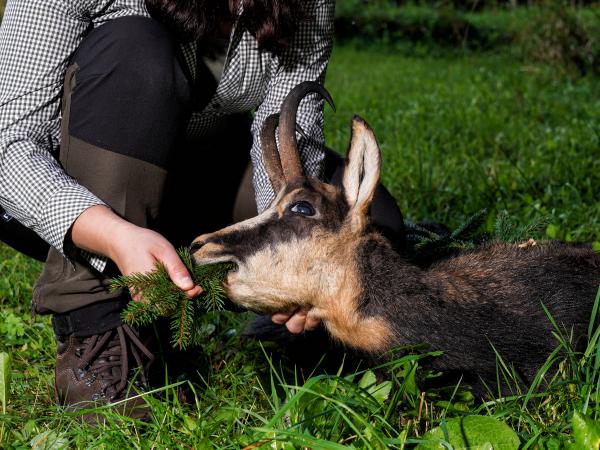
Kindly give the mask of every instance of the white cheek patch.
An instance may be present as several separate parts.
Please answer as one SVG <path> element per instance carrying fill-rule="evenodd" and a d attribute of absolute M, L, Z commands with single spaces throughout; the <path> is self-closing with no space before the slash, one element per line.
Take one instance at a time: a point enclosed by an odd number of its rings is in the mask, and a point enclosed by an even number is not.
<path fill-rule="evenodd" d="M 328 246 L 322 239 L 313 237 L 306 239 L 293 239 L 287 242 L 267 246 L 246 258 L 235 273 L 232 273 L 228 280 L 228 291 L 232 300 L 247 305 L 252 302 L 256 307 L 267 306 L 271 308 L 284 307 L 292 304 L 313 306 L 331 295 L 330 291 L 338 289 L 344 268 L 333 255 L 327 254 Z"/>
<path fill-rule="evenodd" d="M 295 239 L 288 242 L 265 246 L 260 250 L 246 257 L 231 280 L 230 287 L 236 295 L 240 295 L 244 297 L 254 297 L 263 301 L 277 301 L 297 297 L 300 293 L 298 289 L 298 272 L 296 268 L 302 270 L 298 266 L 302 264 L 303 257 L 300 249 L 298 249 L 299 241 Z"/>
<path fill-rule="evenodd" d="M 357 300 L 361 293 L 362 286 L 353 256 L 356 252 L 352 242 L 333 235 L 315 235 L 305 239 L 294 239 L 288 242 L 267 246 L 249 257 L 240 266 L 237 271 L 229 275 L 226 289 L 227 293 L 233 301 L 252 310 L 267 313 L 290 311 L 299 306 L 308 309 L 311 316 L 323 320 L 332 335 L 348 345 L 369 351 L 383 351 L 386 347 L 391 334 L 388 324 L 378 318 L 364 317 L 359 313 Z"/>

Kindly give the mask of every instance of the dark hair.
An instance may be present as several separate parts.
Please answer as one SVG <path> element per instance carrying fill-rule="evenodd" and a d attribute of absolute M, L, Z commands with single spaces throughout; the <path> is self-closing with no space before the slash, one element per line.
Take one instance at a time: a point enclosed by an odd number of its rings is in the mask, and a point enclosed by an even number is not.
<path fill-rule="evenodd" d="M 163 23 L 174 32 L 182 40 L 189 41 L 213 34 L 216 30 L 220 21 L 235 16 L 241 5 L 243 10 L 240 22 L 258 41 L 259 47 L 276 52 L 288 46 L 300 21 L 305 19 L 305 13 L 302 4 L 302 0 L 145 0 L 147 8 L 151 16 Z"/>

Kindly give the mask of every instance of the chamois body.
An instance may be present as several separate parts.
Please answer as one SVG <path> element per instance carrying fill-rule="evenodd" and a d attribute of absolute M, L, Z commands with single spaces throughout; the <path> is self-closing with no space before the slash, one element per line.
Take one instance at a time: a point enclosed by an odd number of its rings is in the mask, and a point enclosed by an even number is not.
<path fill-rule="evenodd" d="M 366 236 L 357 257 L 364 289 L 356 299 L 362 315 L 382 318 L 392 330 L 386 347 L 429 343 L 432 350 L 442 350 L 444 355 L 431 361 L 435 368 L 464 375 L 471 383 L 478 383 L 478 376 L 493 383 L 496 376 L 496 351 L 508 364 L 512 364 L 524 381 L 529 382 L 558 343 L 551 335 L 552 325 L 542 306 L 546 307 L 566 336 L 572 332 L 575 341 L 585 336 L 596 292 L 600 283 L 600 255 L 585 246 L 576 246 L 554 241 L 529 246 L 501 243 L 486 244 L 476 249 L 442 261 L 424 270 L 408 263 L 379 236 Z"/>
<path fill-rule="evenodd" d="M 529 382 L 557 344 L 543 304 L 568 337 L 572 330 L 575 341 L 585 335 L 596 292 L 600 284 L 600 256 L 588 246 L 555 242 L 514 244 L 488 243 L 474 250 L 440 261 L 425 269 L 411 264 L 394 251 L 390 243 L 371 226 L 368 212 L 379 180 L 381 155 L 373 132 L 362 119 L 355 117 L 352 123 L 352 134 L 341 188 L 304 175 L 295 138 L 296 113 L 300 100 L 309 92 L 318 92 L 330 101 L 328 93 L 317 83 L 304 83 L 293 89 L 284 102 L 280 116 L 268 117 L 261 134 L 264 163 L 276 196 L 269 208 L 254 218 L 197 238 L 191 248 L 197 263 L 235 262 L 238 269 L 228 274 L 224 287 L 231 300 L 249 309 L 264 313 L 304 309 L 310 317 L 321 320 L 331 335 L 346 345 L 372 356 L 382 357 L 395 347 L 427 343 L 444 355 L 431 361 L 434 368 L 466 376 L 466 381 L 476 385 L 482 380 L 495 384 L 496 364 L 495 349 L 507 364 L 512 364 L 524 381 Z M 279 150 L 274 136 L 279 127 Z"/>

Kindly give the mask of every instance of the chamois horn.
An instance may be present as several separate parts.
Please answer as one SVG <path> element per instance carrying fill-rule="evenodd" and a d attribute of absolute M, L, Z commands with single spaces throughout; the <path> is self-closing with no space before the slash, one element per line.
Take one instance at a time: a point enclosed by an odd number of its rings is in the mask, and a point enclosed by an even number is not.
<path fill-rule="evenodd" d="M 263 161 L 268 175 L 275 194 L 277 194 L 285 184 L 285 180 L 279 153 L 277 147 L 275 132 L 279 122 L 279 114 L 272 114 L 265 119 L 262 127 L 260 136 Z"/>
<path fill-rule="evenodd" d="M 327 101 L 335 112 L 335 106 L 329 93 L 320 83 L 309 81 L 301 83 L 291 90 L 282 104 L 279 123 L 279 133 L 280 155 L 282 165 L 283 173 L 287 182 L 297 178 L 302 178 L 304 175 L 298 149 L 296 134 L 296 123 L 297 113 L 301 100 L 310 93 L 318 93 Z"/>

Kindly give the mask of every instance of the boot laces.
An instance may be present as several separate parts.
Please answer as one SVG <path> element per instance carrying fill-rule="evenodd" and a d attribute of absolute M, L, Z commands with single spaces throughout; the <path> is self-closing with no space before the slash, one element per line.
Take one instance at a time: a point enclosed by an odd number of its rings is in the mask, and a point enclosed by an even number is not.
<path fill-rule="evenodd" d="M 103 334 L 95 335 L 85 339 L 82 347 L 84 351 L 80 358 L 81 362 L 78 366 L 79 376 L 84 379 L 88 374 L 86 381 L 89 385 L 99 377 L 102 381 L 102 395 L 94 395 L 94 400 L 106 396 L 111 400 L 118 398 L 125 391 L 130 370 L 140 369 L 140 380 L 143 386 L 147 386 L 146 367 L 154 360 L 154 356 L 141 341 L 136 331 L 128 325 L 124 324 Z M 130 354 L 135 361 L 135 365 L 130 368 Z M 149 361 L 145 366 L 141 355 L 146 356 Z"/>

